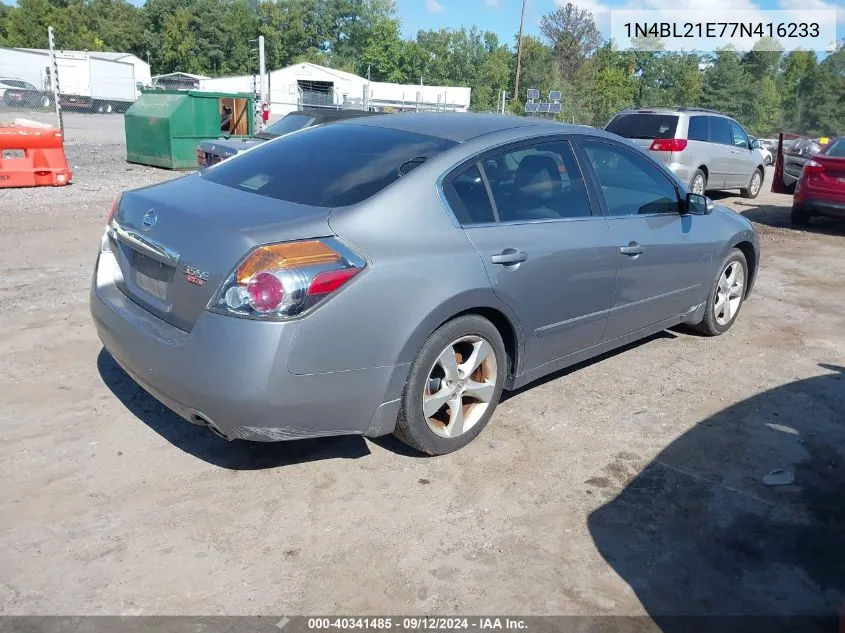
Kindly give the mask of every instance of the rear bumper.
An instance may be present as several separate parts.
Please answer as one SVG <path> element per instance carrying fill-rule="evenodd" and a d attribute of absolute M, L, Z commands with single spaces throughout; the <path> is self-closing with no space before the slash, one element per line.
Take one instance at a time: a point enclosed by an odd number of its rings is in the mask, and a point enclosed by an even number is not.
<path fill-rule="evenodd" d="M 796 197 L 794 203 L 801 208 L 810 211 L 823 215 L 845 218 L 845 201 L 838 201 L 819 199 L 810 197 L 804 198 Z"/>
<path fill-rule="evenodd" d="M 163 404 L 188 421 L 210 426 L 228 439 L 272 441 L 347 434 L 380 435 L 392 432 L 399 406 L 398 398 L 408 370 L 408 365 L 296 376 L 288 371 L 287 364 L 298 322 L 268 323 L 203 312 L 189 333 L 168 324 L 131 301 L 113 282 L 113 256 L 106 254 L 99 257 L 90 295 L 91 314 L 103 345 L 120 366 L 144 389 Z"/>

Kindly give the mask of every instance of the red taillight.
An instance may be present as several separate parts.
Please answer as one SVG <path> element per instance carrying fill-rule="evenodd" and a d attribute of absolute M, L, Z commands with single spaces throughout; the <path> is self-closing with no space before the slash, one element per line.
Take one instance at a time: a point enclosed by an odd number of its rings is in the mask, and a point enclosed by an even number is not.
<path fill-rule="evenodd" d="M 282 302 L 284 298 L 284 288 L 280 279 L 275 275 L 266 272 L 262 272 L 252 277 L 247 286 L 248 298 L 250 306 L 258 312 L 263 313 L 269 312 L 277 308 Z"/>
<path fill-rule="evenodd" d="M 688 143 L 686 139 L 655 139 L 650 147 L 650 151 L 661 151 L 678 152 L 682 151 L 686 148 Z"/>
<path fill-rule="evenodd" d="M 803 172 L 810 174 L 811 173 L 821 173 L 825 171 L 824 165 L 814 160 L 810 160 L 805 163 L 803 168 Z"/>
<path fill-rule="evenodd" d="M 311 282 L 308 289 L 307 294 L 311 296 L 328 294 L 335 291 L 360 272 L 360 268 L 348 268 L 339 270 L 323 272 L 316 275 Z"/>
<path fill-rule="evenodd" d="M 116 198 L 108 214 L 106 224 L 107 226 L 110 225 L 112 220 L 118 209 L 119 205 L 120 198 Z"/>
<path fill-rule="evenodd" d="M 366 268 L 366 261 L 359 253 L 335 238 L 318 239 L 270 244 L 257 247 L 235 268 L 220 288 L 209 306 L 212 310 L 226 314 L 266 320 L 285 320 L 297 318 L 315 308 Z"/>

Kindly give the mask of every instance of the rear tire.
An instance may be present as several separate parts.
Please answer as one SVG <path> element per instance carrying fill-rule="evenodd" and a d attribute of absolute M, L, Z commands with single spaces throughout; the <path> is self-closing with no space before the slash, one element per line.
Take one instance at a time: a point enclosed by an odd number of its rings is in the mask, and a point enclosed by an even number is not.
<path fill-rule="evenodd" d="M 749 186 L 740 190 L 741 196 L 748 199 L 753 199 L 757 197 L 762 187 L 764 176 L 762 169 L 758 168 L 752 175 L 749 182 Z"/>
<path fill-rule="evenodd" d="M 508 366 L 508 358 L 501 335 L 491 322 L 479 315 L 465 315 L 444 324 L 425 341 L 413 363 L 403 392 L 394 435 L 403 442 L 423 453 L 430 455 L 441 455 L 458 450 L 473 440 L 488 423 L 500 399 Z M 451 407 L 452 403 L 458 404 L 454 411 Z"/>
<path fill-rule="evenodd" d="M 690 184 L 690 192 L 702 195 L 705 193 L 707 185 L 707 177 L 701 169 L 697 169 L 693 175 Z"/>
<path fill-rule="evenodd" d="M 734 248 L 726 256 L 719 268 L 719 272 L 714 281 L 707 299 L 704 316 L 701 322 L 692 326 L 694 330 L 706 336 L 718 336 L 727 331 L 735 321 L 744 301 L 748 280 L 748 266 L 744 253 L 738 249 Z"/>
<path fill-rule="evenodd" d="M 800 207 L 794 206 L 791 211 L 791 222 L 793 226 L 804 227 L 809 226 L 812 215 L 810 212 Z"/>

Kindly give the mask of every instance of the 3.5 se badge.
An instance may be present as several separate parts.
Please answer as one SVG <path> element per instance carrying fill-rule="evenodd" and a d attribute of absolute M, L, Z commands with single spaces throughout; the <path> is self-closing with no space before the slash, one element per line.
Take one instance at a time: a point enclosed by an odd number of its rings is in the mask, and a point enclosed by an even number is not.
<path fill-rule="evenodd" d="M 185 278 L 189 282 L 200 286 L 204 285 L 208 279 L 209 273 L 200 270 L 190 265 L 185 264 L 183 270 Z"/>

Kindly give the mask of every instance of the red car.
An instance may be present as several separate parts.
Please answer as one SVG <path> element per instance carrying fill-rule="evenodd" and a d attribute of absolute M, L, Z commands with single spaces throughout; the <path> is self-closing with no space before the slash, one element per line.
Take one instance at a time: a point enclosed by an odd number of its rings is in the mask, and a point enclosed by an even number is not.
<path fill-rule="evenodd" d="M 813 155 L 804 165 L 794 193 L 791 221 L 794 225 L 806 226 L 814 215 L 825 215 L 845 218 L 845 137 L 839 137 L 834 139 L 817 154 Z"/>

